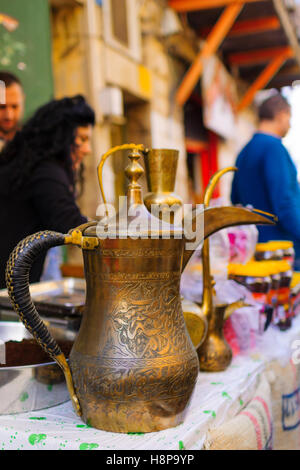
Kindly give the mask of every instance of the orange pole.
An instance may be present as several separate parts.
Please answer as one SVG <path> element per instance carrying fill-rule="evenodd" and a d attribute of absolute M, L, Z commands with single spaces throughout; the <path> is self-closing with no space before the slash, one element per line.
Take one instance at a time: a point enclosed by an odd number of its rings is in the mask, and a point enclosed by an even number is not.
<path fill-rule="evenodd" d="M 238 106 L 238 111 L 242 110 L 251 104 L 254 98 L 256 93 L 264 88 L 271 79 L 281 67 L 288 58 L 288 54 L 284 53 L 277 57 L 272 60 L 255 81 L 250 87 L 240 102 Z"/>
<path fill-rule="evenodd" d="M 260 18 L 253 20 L 247 20 L 241 21 L 235 24 L 231 30 L 229 34 L 230 37 L 235 36 L 241 35 L 254 34 L 259 32 L 263 32 L 276 30 L 280 29 L 281 25 L 279 19 L 275 17 L 268 17 Z"/>
<path fill-rule="evenodd" d="M 176 93 L 176 100 L 178 104 L 182 106 L 188 99 L 201 75 L 203 70 L 203 60 L 214 54 L 230 29 L 244 5 L 240 2 L 229 5 L 222 14 L 209 35 L 201 51 L 197 56 L 194 62 L 190 67 Z"/>
<path fill-rule="evenodd" d="M 228 60 L 231 65 L 251 65 L 266 62 L 279 56 L 279 55 L 286 54 L 290 57 L 293 57 L 294 55 L 293 49 L 289 46 L 285 46 L 281 47 L 271 48 L 255 50 L 244 52 L 233 53 L 229 55 Z"/>
<path fill-rule="evenodd" d="M 237 4 L 252 3 L 257 2 L 262 0 L 169 0 L 168 5 L 175 10 L 179 12 L 185 12 L 199 10 L 219 8 L 225 7 L 231 5 L 233 2 Z"/>
<path fill-rule="evenodd" d="M 272 31 L 280 29 L 281 25 L 279 19 L 274 16 L 270 17 L 266 17 L 260 18 L 253 20 L 248 20 L 238 21 L 234 24 L 229 33 L 226 37 L 234 37 L 246 35 L 250 35 L 262 32 Z M 207 37 L 212 28 L 207 27 L 203 29 L 199 33 L 201 37 Z"/>

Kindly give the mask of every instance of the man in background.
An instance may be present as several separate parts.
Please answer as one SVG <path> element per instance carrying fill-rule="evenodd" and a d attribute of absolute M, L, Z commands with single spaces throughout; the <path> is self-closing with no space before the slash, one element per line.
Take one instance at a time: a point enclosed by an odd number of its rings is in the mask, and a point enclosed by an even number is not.
<path fill-rule="evenodd" d="M 293 240 L 296 253 L 295 269 L 300 271 L 300 192 L 297 177 L 297 171 L 289 153 L 282 143 L 282 139 L 288 132 L 290 127 L 291 111 L 290 105 L 281 94 L 277 93 L 266 100 L 261 104 L 258 110 L 259 123 L 257 131 L 238 156 L 235 164 L 238 169 L 233 178 L 231 198 L 233 204 L 251 205 L 258 209 L 274 214 L 278 217 L 278 223 L 273 226 L 258 226 L 259 234 L 259 242 L 264 242 L 270 240 Z"/>
<path fill-rule="evenodd" d="M 4 103 L 0 101 L 0 152 L 4 145 L 14 137 L 16 132 L 20 126 L 24 111 L 24 104 L 25 98 L 21 82 L 16 76 L 9 72 L 4 71 L 0 71 L 0 77 L 1 85 L 4 86 Z"/>

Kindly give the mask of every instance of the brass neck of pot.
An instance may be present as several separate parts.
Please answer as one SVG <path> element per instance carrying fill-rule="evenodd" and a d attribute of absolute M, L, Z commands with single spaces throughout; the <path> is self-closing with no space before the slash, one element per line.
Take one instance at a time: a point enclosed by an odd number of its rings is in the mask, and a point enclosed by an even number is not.
<path fill-rule="evenodd" d="M 210 263 L 209 240 L 208 238 L 204 240 L 202 251 L 202 258 L 203 280 L 203 298 L 202 309 L 204 314 L 209 317 L 213 314 L 213 289 L 214 281 L 211 275 Z M 208 208 L 215 187 L 222 175 L 230 171 L 236 171 L 236 167 L 228 167 L 217 172 L 211 179 L 205 191 L 204 198 L 204 208 Z"/>
<path fill-rule="evenodd" d="M 213 305 L 213 315 L 210 315 L 210 317 L 208 323 L 208 331 L 211 332 L 216 332 L 220 334 L 222 334 L 223 330 L 223 326 L 225 318 L 225 314 L 227 306 L 228 305 Z"/>
<path fill-rule="evenodd" d="M 138 205 L 143 204 L 141 185 L 138 183 L 138 179 L 143 175 L 144 171 L 142 167 L 139 163 L 140 154 L 137 150 L 133 150 L 133 151 L 128 157 L 130 160 L 130 164 L 126 167 L 125 172 L 126 175 L 129 180 L 128 190 L 127 195 L 128 201 L 128 207 L 134 205 Z"/>
<path fill-rule="evenodd" d="M 203 312 L 208 318 L 211 313 L 213 309 L 213 287 L 214 281 L 211 275 L 210 265 L 209 252 L 209 240 L 208 238 L 203 242 L 202 253 L 202 264 L 203 274 L 202 272 L 203 280 L 203 289 L 202 310 Z"/>
<path fill-rule="evenodd" d="M 151 149 L 144 153 L 144 159 L 146 170 L 147 182 L 149 191 L 155 193 L 168 192 L 172 192 L 174 191 L 179 151 L 171 149 Z"/>

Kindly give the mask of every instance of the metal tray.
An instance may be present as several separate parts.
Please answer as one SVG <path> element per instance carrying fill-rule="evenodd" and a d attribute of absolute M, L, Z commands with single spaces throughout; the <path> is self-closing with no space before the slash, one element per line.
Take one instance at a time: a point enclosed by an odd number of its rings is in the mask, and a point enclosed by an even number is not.
<path fill-rule="evenodd" d="M 58 405 L 69 400 L 69 395 L 64 377 L 58 365 L 49 358 L 49 362 L 41 364 L 0 368 L 0 415 L 35 411 Z M 4 343 L 11 340 L 20 341 L 25 338 L 32 338 L 30 334 L 25 328 L 22 323 L 14 322 L 0 322 L 0 338 Z M 63 329 L 50 327 L 49 329 L 52 335 L 57 339 L 66 339 L 74 341 L 76 333 Z"/>
<path fill-rule="evenodd" d="M 49 316 L 53 315 L 57 316 L 64 315 L 81 315 L 85 302 L 86 284 L 84 279 L 70 278 L 66 278 L 56 281 L 51 281 L 35 283 L 30 285 L 30 290 L 32 299 L 40 314 L 44 316 Z M 12 310 L 12 306 L 6 289 L 2 289 L 0 292 L 0 309 L 5 310 Z"/>

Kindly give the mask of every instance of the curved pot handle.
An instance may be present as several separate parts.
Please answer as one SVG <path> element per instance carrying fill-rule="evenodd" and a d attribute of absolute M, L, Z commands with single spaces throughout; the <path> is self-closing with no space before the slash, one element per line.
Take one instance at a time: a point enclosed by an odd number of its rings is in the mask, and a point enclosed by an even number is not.
<path fill-rule="evenodd" d="M 41 319 L 32 301 L 29 288 L 29 275 L 31 267 L 37 256 L 52 247 L 63 245 L 67 243 L 72 243 L 72 237 L 57 232 L 49 231 L 42 231 L 29 236 L 22 240 L 15 248 L 10 255 L 6 269 L 6 282 L 9 296 L 13 306 L 26 328 L 34 337 L 43 349 L 54 359 L 64 372 L 69 393 L 75 410 L 78 415 L 81 414 L 79 402 L 75 393 L 70 369 L 65 357 L 56 341 L 54 339 Z"/>

